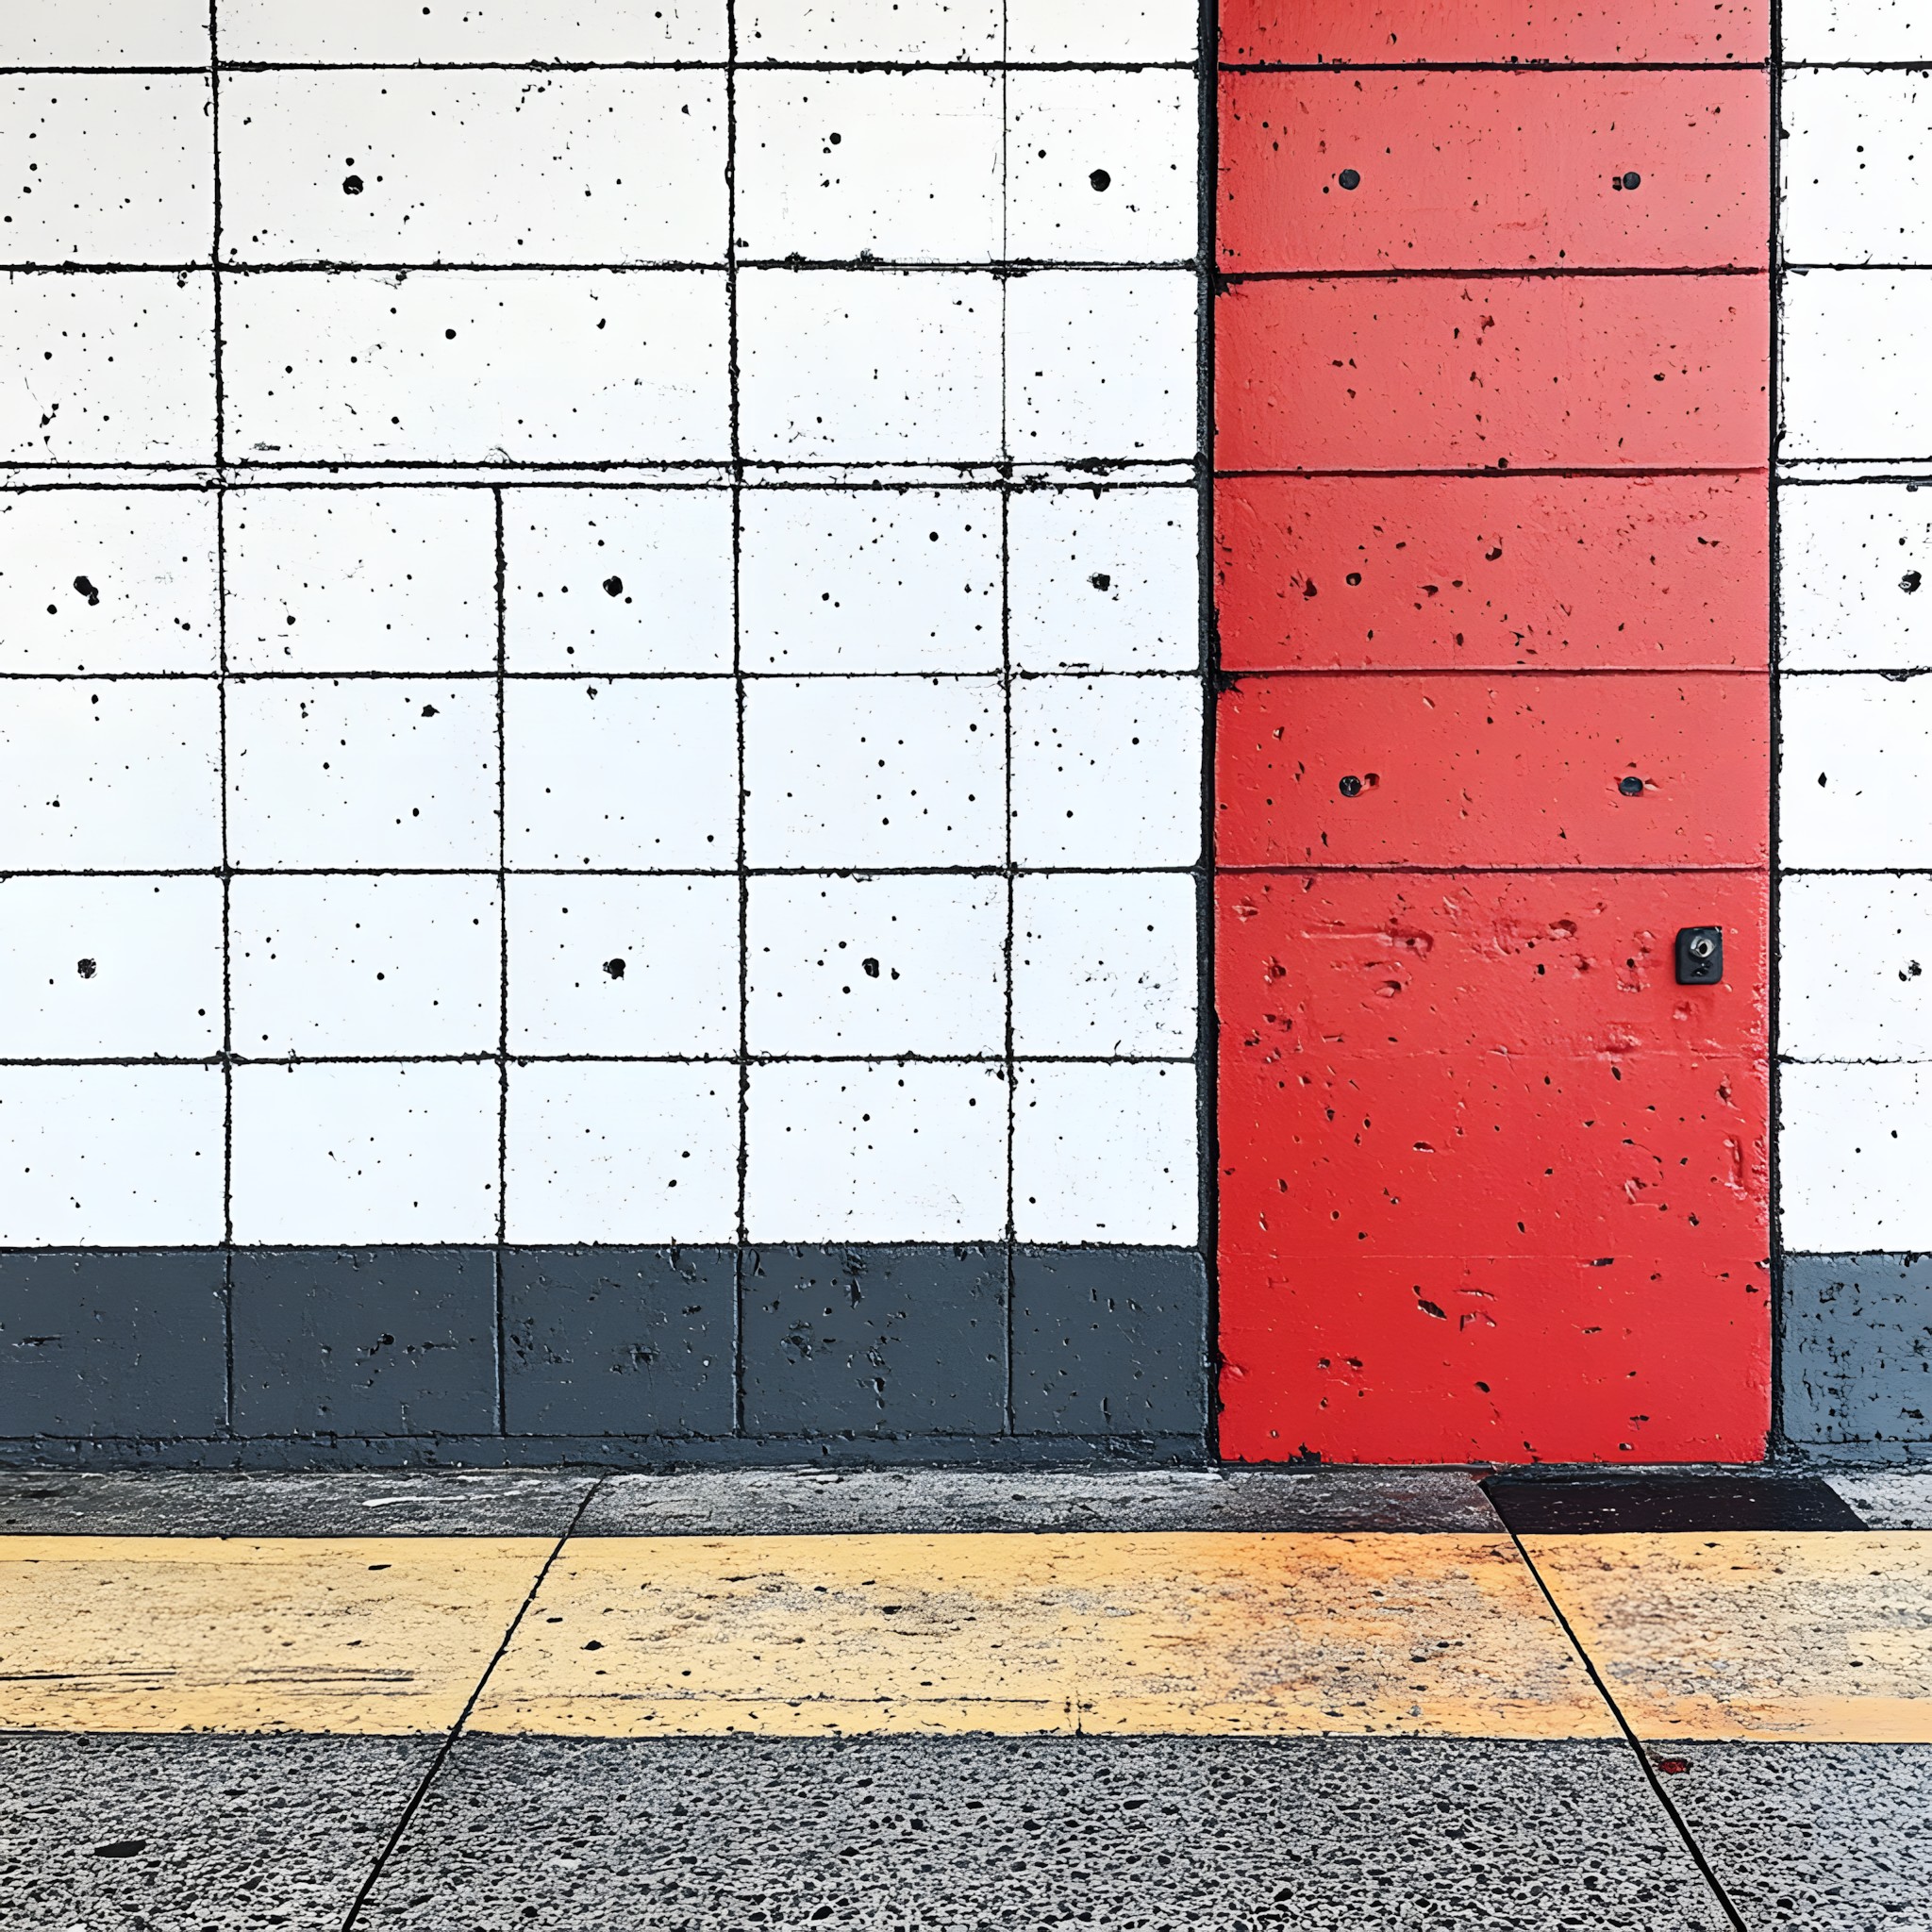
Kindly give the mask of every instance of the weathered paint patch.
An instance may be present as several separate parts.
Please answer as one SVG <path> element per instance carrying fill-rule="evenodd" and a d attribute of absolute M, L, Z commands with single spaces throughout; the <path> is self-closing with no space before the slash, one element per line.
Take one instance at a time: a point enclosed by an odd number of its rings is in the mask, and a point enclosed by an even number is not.
<path fill-rule="evenodd" d="M 915 1733 L 1607 1737 L 1612 1723 L 1512 1547 L 1494 1537 L 1141 1534 L 575 1540 L 566 1547 L 478 1703 L 470 1726 L 477 1731 L 604 1737 Z"/>
<path fill-rule="evenodd" d="M 453 1726 L 553 1549 L 552 1539 L 229 1539 L 63 1536 L 0 1539 L 0 1728 L 119 1732 L 321 1732 L 398 1736 Z"/>
<path fill-rule="evenodd" d="M 1811 1532 L 1717 1532 L 1527 1538 L 1530 1557 L 1632 1729 L 1647 1740 L 1748 1739 L 1856 1742 L 1932 1742 L 1932 1631 L 1923 1610 L 1932 1566 L 1932 1532 L 1876 1531 L 1849 1535 Z"/>

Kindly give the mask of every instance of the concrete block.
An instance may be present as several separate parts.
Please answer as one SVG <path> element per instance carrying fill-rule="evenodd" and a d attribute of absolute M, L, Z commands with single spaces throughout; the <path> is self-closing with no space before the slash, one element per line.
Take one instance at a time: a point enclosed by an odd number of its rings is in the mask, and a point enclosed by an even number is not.
<path fill-rule="evenodd" d="M 488 1434 L 496 1430 L 496 1257 L 493 1249 L 367 1247 L 363 1248 L 250 1248 L 238 1250 L 233 1262 L 235 1425 L 241 1434 L 263 1436 Z"/>
<path fill-rule="evenodd" d="M 1824 677 L 1787 676 L 1782 681 L 1782 752 L 1779 775 L 1779 859 L 1787 868 L 1924 867 L 1932 863 L 1932 819 L 1922 809 L 1927 785 L 1932 779 L 1932 678 L 1901 683 L 1878 674 Z"/>
<path fill-rule="evenodd" d="M 998 1433 L 1005 1424 L 1007 1260 L 1005 1247 L 874 1246 L 850 1247 L 762 1246 L 749 1254 L 743 1287 L 744 1426 L 753 1435 Z"/>
<path fill-rule="evenodd" d="M 226 1423 L 225 1265 L 220 1252 L 126 1253 L 42 1251 L 0 1253 L 0 1433 L 9 1436 L 97 1437 L 204 1436 L 221 1433 Z"/>
<path fill-rule="evenodd" d="M 1797 1442 L 1932 1441 L 1932 1258 L 1921 1253 L 1788 1254 L 1783 1275 L 1783 1413 L 1786 1431 Z"/>
<path fill-rule="evenodd" d="M 757 1065 L 751 1070 L 747 1108 L 746 1220 L 752 1241 L 779 1242 L 814 1241 L 975 1241 L 999 1239 L 1007 1225 L 1008 1087 L 1002 1064 L 807 1060 Z"/>
<path fill-rule="evenodd" d="M 503 1258 L 506 1421 L 510 1433 L 556 1436 L 727 1436 L 733 1430 L 737 1262 L 735 1247 L 673 1249 L 557 1248 L 508 1250 Z"/>
<path fill-rule="evenodd" d="M 1022 1241 L 1187 1246 L 1197 1239 L 1199 1207 L 1197 1073 L 1191 1063 L 1035 1063 L 1017 1068 L 1012 1155 L 1014 1231 Z"/>
<path fill-rule="evenodd" d="M 1019 1247 L 1013 1257 L 1013 1424 L 1021 1433 L 1121 1433 L 1205 1434 L 1208 1418 L 1208 1289 L 1204 1258 L 1198 1253 L 1124 1249 L 1052 1249 Z"/>
<path fill-rule="evenodd" d="M 506 1152 L 508 1234 L 522 1242 L 695 1243 L 735 1240 L 739 1222 L 740 1074 L 731 1064 L 572 1061 L 510 1067 Z"/>

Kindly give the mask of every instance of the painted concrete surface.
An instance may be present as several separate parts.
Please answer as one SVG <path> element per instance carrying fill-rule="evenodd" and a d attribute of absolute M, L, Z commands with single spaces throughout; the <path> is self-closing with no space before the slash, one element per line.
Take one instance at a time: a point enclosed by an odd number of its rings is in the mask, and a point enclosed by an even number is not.
<path fill-rule="evenodd" d="M 439 1748 L 434 1739 L 308 1737 L 149 1737 L 0 1734 L 0 1878 L 8 1924 L 42 1932 L 337 1932 Z"/>
<path fill-rule="evenodd" d="M 1861 1472 L 1831 1477 L 1832 1486 L 1873 1528 L 1932 1529 L 1932 1472 L 1889 1470 Z"/>
<path fill-rule="evenodd" d="M 1605 1738 L 1615 1726 L 1513 1544 L 1503 1536 L 1089 1533 L 570 1540 L 549 1570 L 471 1714 L 475 1731 L 569 1736 L 848 1736 L 867 1734 L 1379 1735 Z"/>
<path fill-rule="evenodd" d="M 1194 1927 L 1353 1932 L 1359 1926 L 1545 1928 L 1572 1924 L 1673 1932 L 1715 1932 L 1726 1923 L 1624 1745 L 1348 1740 L 1121 1740 L 591 1742 L 468 1739 L 458 1746 L 378 1883 L 359 1924 L 387 1932 L 440 1932 L 451 1924 L 495 1932 L 559 1919 L 589 1928 L 715 1928 L 824 1923 L 868 1928 L 1098 1926 L 1120 1932 Z"/>
<path fill-rule="evenodd" d="M 1723 1886 L 1753 1932 L 1774 1927 L 1818 1928 L 1818 1932 L 1900 1932 L 1922 1924 L 1932 1890 L 1932 1831 L 1924 1816 L 1924 1783 L 1932 1772 L 1932 1747 L 1924 1744 L 1798 1744 L 1732 1741 L 1653 1747 L 1652 1760 L 1684 1768 L 1664 1774 L 1669 1792 Z"/>
<path fill-rule="evenodd" d="M 1814 1532 L 1729 1531 L 1526 1537 L 1524 1547 L 1631 1730 L 1650 1740 L 1746 1740 L 1863 1743 L 1932 1743 L 1932 1624 L 1925 1616 L 1925 1580 L 1932 1568 L 1932 1531 L 1874 1530 L 1844 1535 Z"/>

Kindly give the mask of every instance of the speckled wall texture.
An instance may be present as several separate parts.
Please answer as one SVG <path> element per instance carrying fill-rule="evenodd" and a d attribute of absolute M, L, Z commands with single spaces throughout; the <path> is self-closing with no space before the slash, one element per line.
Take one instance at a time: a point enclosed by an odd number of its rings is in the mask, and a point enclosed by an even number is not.
<path fill-rule="evenodd" d="M 1791 1438 L 1826 1453 L 1932 1455 L 1932 368 L 1925 352 L 1932 290 L 1932 8 L 1860 0 L 1785 0 L 1782 54 L 1783 430 L 1779 479 L 1782 757 L 1777 791 L 1781 866 L 1781 1148 L 1784 1279 L 1783 1415 Z"/>
<path fill-rule="evenodd" d="M 498 0 L 417 8 L 382 0 L 12 0 L 0 20 L 0 1433 L 23 1455 L 240 1459 L 624 1455 L 1201 1453 L 1208 1426 L 1200 1059 L 1204 787 L 1200 102 L 1192 0 Z"/>

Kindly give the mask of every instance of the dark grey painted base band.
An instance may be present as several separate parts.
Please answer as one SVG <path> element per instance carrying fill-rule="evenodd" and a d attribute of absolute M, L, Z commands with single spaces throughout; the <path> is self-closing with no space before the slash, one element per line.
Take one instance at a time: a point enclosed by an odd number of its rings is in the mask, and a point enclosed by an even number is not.
<path fill-rule="evenodd" d="M 1201 1461 L 1208 1443 L 1208 1282 L 1203 1257 L 1190 1250 L 910 1244 L 672 1249 L 430 1247 L 0 1252 L 0 1463 L 67 1466 L 333 1467 L 844 1463 Z"/>
<path fill-rule="evenodd" d="M 1906 1252 L 1825 1255 L 1786 1255 L 1782 1287 L 1782 1395 L 1784 1433 L 1794 1446 L 1824 1450 L 1837 1445 L 1908 1458 L 1932 1453 L 1932 1256 Z"/>

